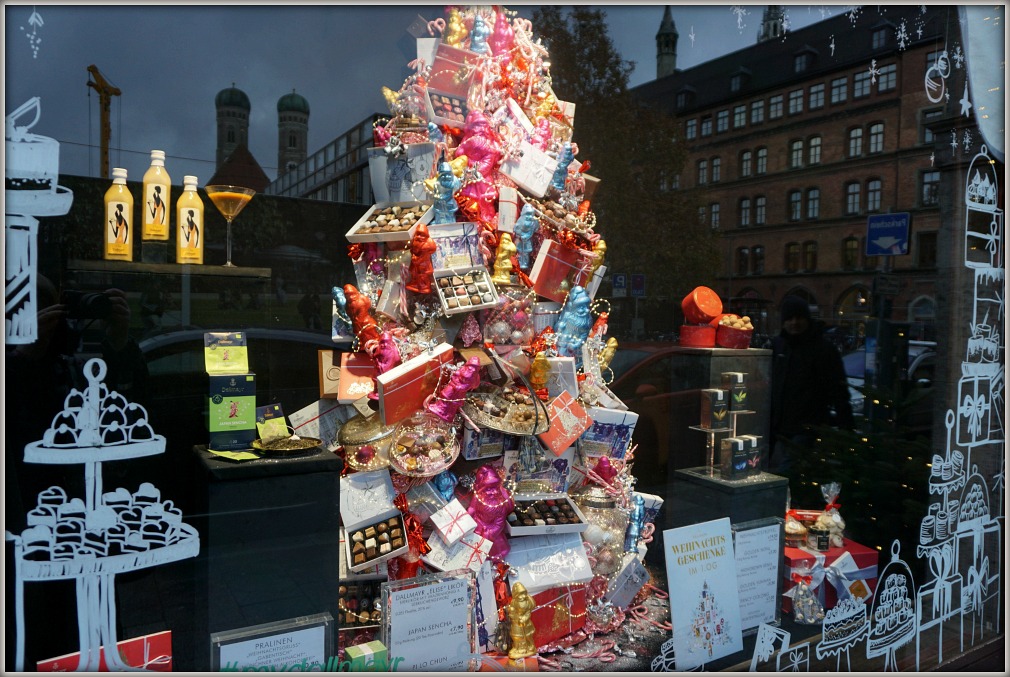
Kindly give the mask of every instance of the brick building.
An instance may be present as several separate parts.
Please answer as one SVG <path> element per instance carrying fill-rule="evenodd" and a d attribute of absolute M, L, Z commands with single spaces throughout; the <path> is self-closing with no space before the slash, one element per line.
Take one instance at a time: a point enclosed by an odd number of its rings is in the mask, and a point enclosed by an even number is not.
<path fill-rule="evenodd" d="M 939 93 L 946 80 L 926 75 L 944 49 L 944 30 L 951 7 L 913 5 L 854 9 L 796 31 L 786 30 L 782 6 L 767 7 L 755 45 L 685 70 L 674 70 L 677 35 L 668 7 L 657 37 L 657 79 L 633 89 L 635 94 L 677 116 L 690 154 L 680 175 L 668 182 L 669 189 L 702 187 L 705 203 L 698 216 L 722 234 L 721 258 L 716 286 L 728 309 L 753 316 L 759 333 L 776 333 L 779 327 L 778 304 L 787 293 L 805 297 L 821 320 L 862 336 L 866 321 L 875 310 L 912 325 L 912 338 L 932 338 L 935 332 L 939 171 L 934 165 L 934 137 L 926 125 L 940 118 L 949 97 L 961 97 L 961 92 Z M 889 213 L 909 213 L 911 223 L 907 255 L 867 257 L 867 217 Z M 888 307 L 874 305 L 875 277 L 886 271 L 899 290 Z M 954 57 L 941 68 L 960 68 Z"/>

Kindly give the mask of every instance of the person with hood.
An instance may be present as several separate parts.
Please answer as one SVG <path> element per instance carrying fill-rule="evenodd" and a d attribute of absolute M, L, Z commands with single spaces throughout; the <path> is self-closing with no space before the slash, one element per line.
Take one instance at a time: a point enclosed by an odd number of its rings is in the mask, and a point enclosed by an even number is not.
<path fill-rule="evenodd" d="M 812 319 L 808 303 L 804 299 L 791 295 L 784 298 L 781 306 L 782 332 L 772 341 L 773 359 L 772 366 L 770 448 L 769 468 L 773 472 L 785 473 L 790 467 L 789 459 L 790 449 L 812 448 L 816 436 L 814 428 L 823 424 L 850 429 L 854 424 L 845 371 L 840 353 L 822 334 L 823 324 Z"/>

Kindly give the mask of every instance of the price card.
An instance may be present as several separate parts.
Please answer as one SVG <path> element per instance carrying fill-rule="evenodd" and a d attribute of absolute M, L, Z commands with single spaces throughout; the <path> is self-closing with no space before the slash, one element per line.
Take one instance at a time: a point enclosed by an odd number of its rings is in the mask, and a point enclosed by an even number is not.
<path fill-rule="evenodd" d="M 399 581 L 386 582 L 381 585 L 384 613 L 382 639 L 389 652 L 390 662 L 397 671 L 425 672 L 463 671 L 474 668 L 472 661 L 479 659 L 476 642 L 476 574 L 467 568 Z"/>

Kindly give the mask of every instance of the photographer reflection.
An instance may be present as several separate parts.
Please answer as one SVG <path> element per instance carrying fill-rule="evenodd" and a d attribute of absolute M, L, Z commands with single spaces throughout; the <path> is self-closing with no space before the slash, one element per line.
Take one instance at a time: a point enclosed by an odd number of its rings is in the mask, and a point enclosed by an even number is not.
<path fill-rule="evenodd" d="M 84 473 L 81 465 L 33 464 L 24 462 L 24 446 L 41 438 L 64 407 L 65 398 L 73 387 L 81 391 L 88 385 L 82 370 L 88 358 L 98 356 L 106 362 L 108 370 L 104 382 L 111 391 L 119 391 L 128 401 L 145 404 L 148 370 L 137 342 L 129 334 L 130 310 L 125 293 L 117 288 L 96 293 L 64 292 L 61 296 L 52 282 L 40 274 L 37 285 L 37 340 L 31 344 L 5 347 L 5 530 L 19 536 L 27 526 L 27 512 L 35 507 L 39 493 L 52 486 L 62 487 L 68 496 L 84 497 Z M 25 667 L 33 667 L 38 660 L 77 651 L 76 605 L 73 579 L 25 587 Z M 5 611 L 8 666 L 13 663 L 13 598 L 9 595 Z M 83 337 L 100 329 L 101 339 L 99 351 L 82 354 Z M 103 464 L 106 487 L 123 486 L 118 469 L 104 467 L 122 464 Z M 12 547 L 8 543 L 5 554 L 7 590 L 14 590 Z"/>

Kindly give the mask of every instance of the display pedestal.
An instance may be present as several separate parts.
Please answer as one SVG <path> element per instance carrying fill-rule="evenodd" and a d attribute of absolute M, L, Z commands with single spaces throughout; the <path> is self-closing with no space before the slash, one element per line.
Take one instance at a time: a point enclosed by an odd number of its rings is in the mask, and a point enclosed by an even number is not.
<path fill-rule="evenodd" d="M 337 579 L 339 538 L 338 485 L 340 463 L 336 455 L 325 450 L 310 455 L 269 458 L 238 462 L 221 459 L 201 445 L 193 448 L 195 495 L 204 503 L 200 512 L 207 516 L 200 529 L 206 555 L 203 559 L 206 575 L 200 577 L 202 600 L 197 600 L 197 616 L 203 608 L 207 616 L 198 620 L 196 630 L 197 656 L 210 656 L 210 635 L 258 624 L 326 612 L 337 618 Z"/>
<path fill-rule="evenodd" d="M 704 466 L 674 471 L 673 481 L 664 504 L 665 514 L 665 529 L 675 528 L 726 517 L 734 524 L 772 517 L 782 517 L 786 509 L 788 482 L 787 478 L 765 472 L 758 475 L 737 480 L 722 479 L 717 466 L 714 470 Z"/>

